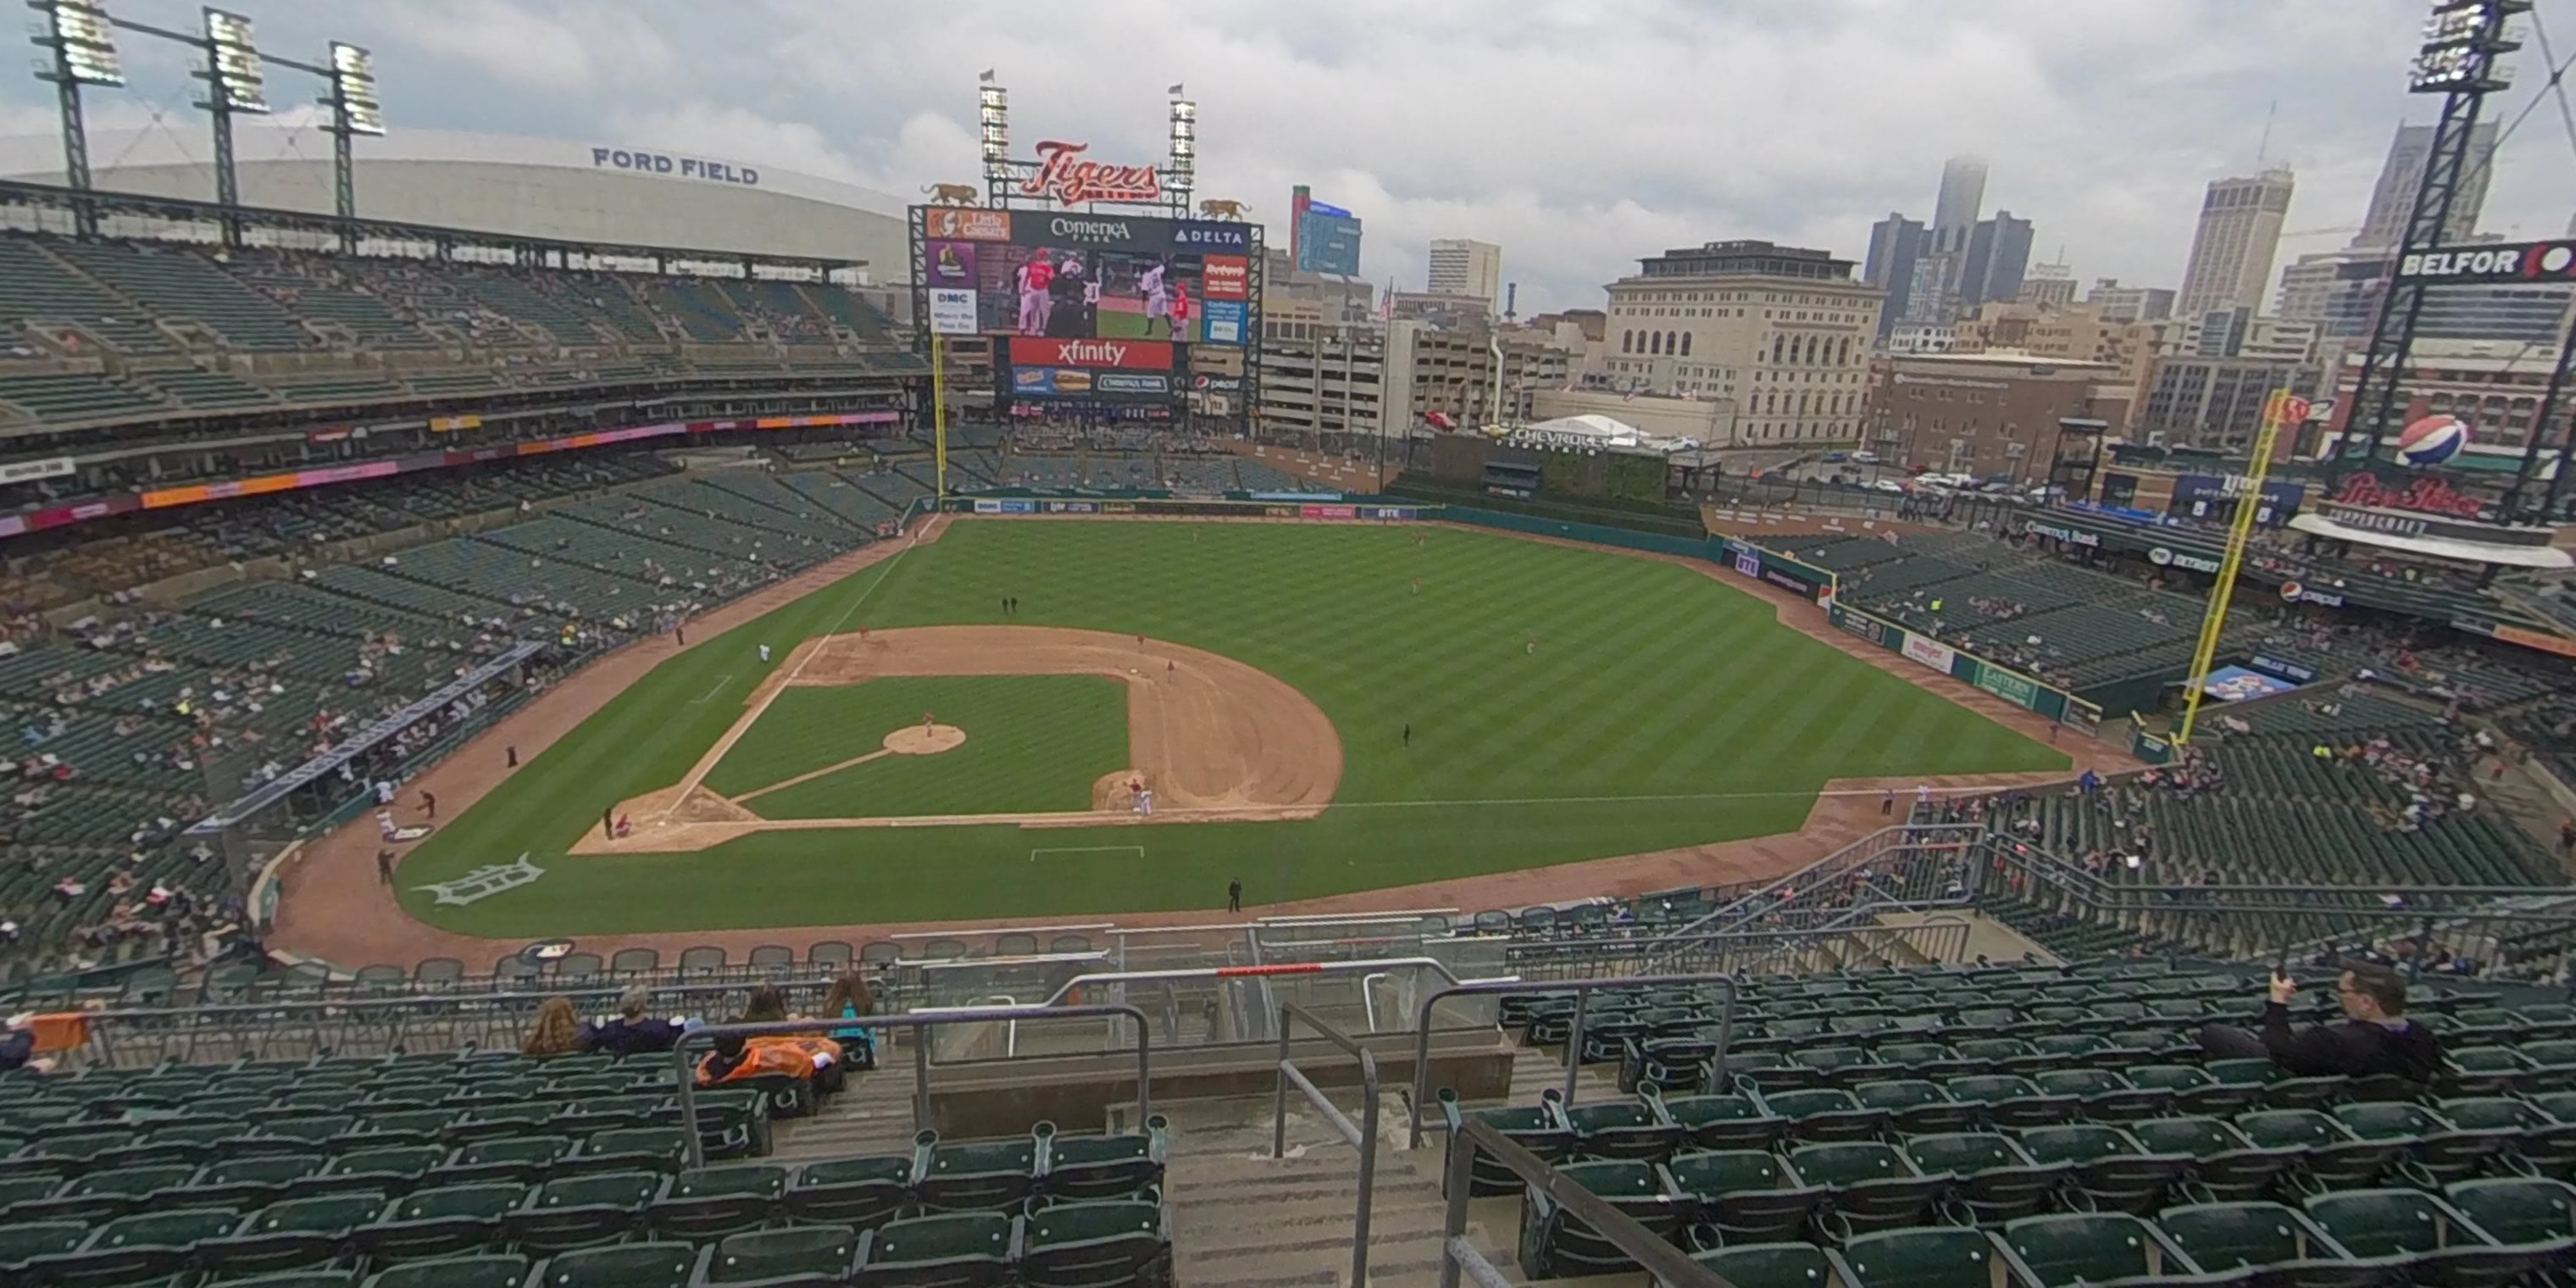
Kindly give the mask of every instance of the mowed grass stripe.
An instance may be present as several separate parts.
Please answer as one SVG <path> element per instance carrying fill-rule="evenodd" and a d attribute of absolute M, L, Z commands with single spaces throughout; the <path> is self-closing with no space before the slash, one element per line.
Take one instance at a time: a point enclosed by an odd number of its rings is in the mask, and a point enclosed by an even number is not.
<path fill-rule="evenodd" d="M 969 521 L 863 577 L 882 579 L 860 613 L 844 616 L 868 582 L 848 580 L 670 660 L 420 848 L 402 869 L 408 887 L 534 849 L 545 880 L 469 907 L 432 909 L 407 890 L 407 906 L 447 927 L 500 935 L 1211 908 L 1237 875 L 1257 902 L 1403 884 L 1775 832 L 1797 826 L 1825 777 L 2061 767 L 2064 757 L 1774 622 L 1771 604 L 1669 563 L 1462 531 L 1337 526 Z M 562 858 L 559 851 L 618 799 L 678 781 L 740 708 L 687 702 L 729 672 L 746 688 L 765 677 L 753 645 L 780 647 L 836 627 L 998 622 L 1002 595 L 1022 598 L 1017 624 L 1075 626 L 1165 639 L 1237 658 L 1302 690 L 1341 731 L 1345 766 L 1337 800 L 1356 803 L 1552 798 L 1547 804 L 1330 810 L 1302 823 L 1158 824 L 1144 835 L 1151 862 L 1061 862 L 1032 878 L 1027 831 L 991 826 L 760 833 L 699 854 Z M 1067 754 L 1066 730 L 1050 728 L 1010 742 L 1029 767 L 964 772 L 976 743 L 915 764 L 949 771 L 920 791 L 870 778 L 893 757 L 814 781 L 828 815 L 893 789 L 905 812 L 950 812 L 931 804 L 1001 792 Z M 1049 829 L 1047 845 L 1137 841 L 1124 829 Z M 847 758 L 854 734 L 764 767 Z M 1572 800 L 1642 794 L 1684 797 L 1645 804 Z M 1409 751 L 1396 733 L 1409 720 L 1417 734 Z"/>

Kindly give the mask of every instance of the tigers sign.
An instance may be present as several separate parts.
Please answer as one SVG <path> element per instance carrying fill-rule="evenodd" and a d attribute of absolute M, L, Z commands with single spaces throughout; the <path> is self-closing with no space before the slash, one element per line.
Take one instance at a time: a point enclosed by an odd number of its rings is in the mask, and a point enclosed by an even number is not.
<path fill-rule="evenodd" d="M 1083 159 L 1079 156 L 1089 148 L 1087 143 L 1048 140 L 1037 143 L 1038 169 L 1020 184 L 1020 191 L 1027 196 L 1052 199 L 1067 207 L 1099 202 L 1154 203 L 1165 195 L 1156 165 L 1116 165 Z"/>

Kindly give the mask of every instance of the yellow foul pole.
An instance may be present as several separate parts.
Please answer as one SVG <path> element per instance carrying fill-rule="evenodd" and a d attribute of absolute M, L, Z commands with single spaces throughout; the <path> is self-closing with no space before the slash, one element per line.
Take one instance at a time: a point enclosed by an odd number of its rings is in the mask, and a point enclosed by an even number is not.
<path fill-rule="evenodd" d="M 2178 745 L 2187 744 L 2192 736 L 2207 676 L 2210 672 L 2242 560 L 2262 498 L 2262 487 L 2278 432 L 2283 424 L 2305 420 L 2308 402 L 2284 389 L 2276 389 L 2266 400 L 2248 468 L 2240 488 L 2226 546 L 2186 680 L 2186 709 L 2174 742 Z"/>
<path fill-rule="evenodd" d="M 945 482 L 947 462 L 945 399 L 944 346 L 941 334 L 935 330 L 931 336 L 930 359 L 932 368 L 934 403 L 934 435 L 935 499 L 943 502 L 948 494 Z"/>

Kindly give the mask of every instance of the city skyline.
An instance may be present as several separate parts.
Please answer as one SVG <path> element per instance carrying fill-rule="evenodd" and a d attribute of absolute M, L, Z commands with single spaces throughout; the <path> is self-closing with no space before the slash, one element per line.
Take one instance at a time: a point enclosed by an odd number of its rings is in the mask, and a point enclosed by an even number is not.
<path fill-rule="evenodd" d="M 2196 196 L 2210 179 L 2286 159 L 2300 174 L 2293 229 L 2359 223 L 2398 122 L 2427 108 L 2403 88 L 2423 13 L 2419 0 L 2229 6 L 2210 0 L 2105 0 L 2076 12 L 2038 0 L 2004 0 L 1967 11 L 1823 0 L 1793 12 L 1731 0 L 1644 0 L 1616 14 L 1537 5 L 1494 21 L 1462 22 L 1459 6 L 1359 0 L 1314 11 L 1180 12 L 1111 0 L 1068 22 L 1032 26 L 990 3 L 859 13 L 766 0 L 718 13 L 672 0 L 426 0 L 386 7 L 252 0 L 263 48 L 308 59 L 333 37 L 374 49 L 391 129 L 490 131 L 636 146 L 798 169 L 908 199 L 924 184 L 972 177 L 975 74 L 989 66 L 1013 91 L 1015 139 L 1069 136 L 1111 159 L 1160 153 L 1163 86 L 1185 80 L 1201 104 L 1200 192 L 1240 199 L 1285 242 L 1288 186 L 1305 181 L 1370 221 L 1362 276 L 1420 283 L 1431 238 L 1468 237 L 1510 247 L 1523 312 L 1594 306 L 1630 260 L 1655 247 L 1755 236 L 1860 257 L 1870 223 L 1892 209 L 1926 216 L 1933 160 L 1974 154 L 1998 177 L 1983 204 L 2027 216 L 2080 276 L 2171 286 L 2191 243 Z M 2576 176 L 2543 112 L 2501 148 L 2483 226 L 2505 236 L 2556 236 L 2576 208 Z M 131 87 L 87 96 L 93 124 L 204 138 L 183 48 L 136 40 L 125 52 Z M 52 133 L 51 90 L 22 72 L 0 78 L 0 133 Z M 119 16 L 184 29 L 200 19 L 185 0 L 115 0 Z M 2512 56 L 2517 87 L 2489 103 L 2489 120 L 2509 120 L 2544 79 L 2531 50 Z M 280 122 L 309 129 L 306 88 L 278 79 Z M 1686 70 L 1714 57 L 1747 72 L 1712 88 Z M 1395 54 L 1419 37 L 1449 52 L 1429 68 Z M 1845 90 L 1802 90 L 1825 67 Z M 2284 243 L 2284 261 L 2336 242 Z"/>

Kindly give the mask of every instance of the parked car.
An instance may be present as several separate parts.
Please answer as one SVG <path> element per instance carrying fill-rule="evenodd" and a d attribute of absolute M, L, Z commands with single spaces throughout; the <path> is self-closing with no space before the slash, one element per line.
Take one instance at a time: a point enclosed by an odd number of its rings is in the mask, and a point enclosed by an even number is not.
<path fill-rule="evenodd" d="M 1856 463 L 1868 465 L 1880 464 L 1880 458 L 1876 452 L 1868 450 L 1861 450 L 1850 453 L 1849 459 Z"/>

